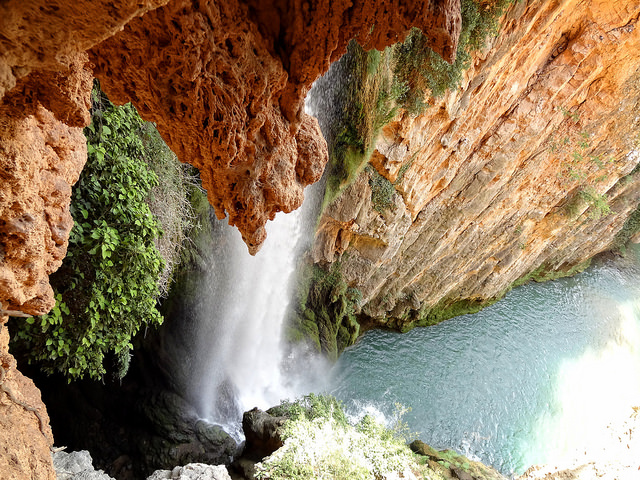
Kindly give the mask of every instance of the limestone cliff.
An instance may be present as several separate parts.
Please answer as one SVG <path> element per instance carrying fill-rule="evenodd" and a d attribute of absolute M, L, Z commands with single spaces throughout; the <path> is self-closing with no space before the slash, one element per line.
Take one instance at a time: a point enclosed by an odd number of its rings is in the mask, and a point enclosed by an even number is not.
<path fill-rule="evenodd" d="M 404 330 L 468 311 L 503 295 L 514 283 L 530 274 L 552 276 L 561 274 L 628 237 L 640 198 L 640 177 L 634 172 L 639 161 L 640 63 L 640 31 L 637 27 L 640 5 L 637 1 L 553 1 L 514 2 L 503 20 L 501 31 L 475 59 L 460 88 L 431 103 L 425 114 L 413 118 L 405 112 L 385 127 L 370 162 L 374 170 L 366 171 L 322 214 L 312 252 L 314 262 L 333 274 L 338 270 L 349 290 L 333 291 L 326 302 L 336 306 L 332 314 L 343 325 L 319 328 L 323 349 L 336 351 L 355 339 L 359 330 L 352 317 L 357 317 L 360 325 Z M 375 204 L 375 190 L 380 187 L 380 174 L 393 193 L 386 205 Z M 349 302 L 356 315 L 344 315 Z"/>

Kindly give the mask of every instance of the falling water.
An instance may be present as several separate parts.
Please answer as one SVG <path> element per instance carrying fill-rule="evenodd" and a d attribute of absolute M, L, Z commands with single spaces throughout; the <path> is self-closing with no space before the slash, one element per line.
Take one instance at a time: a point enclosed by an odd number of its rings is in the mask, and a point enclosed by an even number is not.
<path fill-rule="evenodd" d="M 216 235 L 215 250 L 210 257 L 195 294 L 198 298 L 187 340 L 190 350 L 183 363 L 189 366 L 182 372 L 185 395 L 204 419 L 222 426 L 237 440 L 241 439 L 241 413 L 254 407 L 266 408 L 298 394 L 296 388 L 281 373 L 284 351 L 281 342 L 283 320 L 289 303 L 289 280 L 294 270 L 296 259 L 296 245 L 302 234 L 304 208 L 287 215 L 279 213 L 274 221 L 267 225 L 268 236 L 262 249 L 255 257 L 250 256 L 237 230 L 221 222 L 215 224 Z"/>
<path fill-rule="evenodd" d="M 313 230 L 313 218 L 320 205 L 323 180 L 305 189 L 305 202 L 301 208 L 289 214 L 278 213 L 274 221 L 267 223 L 267 238 L 260 252 L 254 257 L 249 255 L 238 231 L 223 221 L 212 220 L 215 238 L 206 249 L 204 267 L 195 292 L 191 292 L 191 306 L 183 310 L 179 326 L 164 347 L 171 351 L 171 380 L 204 419 L 220 425 L 238 441 L 242 440 L 241 420 L 243 412 L 255 407 L 266 408 L 316 389 L 328 367 L 326 361 L 306 351 L 283 345 L 282 331 L 291 295 L 291 281 L 299 253 L 307 247 Z M 321 88 L 314 87 L 307 98 L 306 112 L 313 115 L 326 110 L 331 102 L 326 100 L 333 90 L 329 83 Z M 328 115 L 320 115 L 322 124 L 332 121 Z"/>

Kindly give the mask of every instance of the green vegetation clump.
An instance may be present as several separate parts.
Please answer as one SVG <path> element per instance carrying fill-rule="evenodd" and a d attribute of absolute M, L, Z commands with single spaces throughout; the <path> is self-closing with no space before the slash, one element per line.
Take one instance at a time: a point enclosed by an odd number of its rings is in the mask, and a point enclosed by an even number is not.
<path fill-rule="evenodd" d="M 323 206 L 323 211 L 346 187 L 352 183 L 368 162 L 375 146 L 375 142 L 381 128 L 392 120 L 397 112 L 398 106 L 396 100 L 402 93 L 402 86 L 395 82 L 393 75 L 391 48 L 382 52 L 374 50 L 366 52 L 356 41 L 351 41 L 344 56 L 339 61 L 339 67 L 349 74 L 341 81 L 334 94 L 341 107 L 340 115 L 332 123 L 329 138 L 333 139 L 330 143 L 330 157 Z"/>
<path fill-rule="evenodd" d="M 379 173 L 372 167 L 369 164 L 366 169 L 369 175 L 369 184 L 371 188 L 371 198 L 374 209 L 380 213 L 382 213 L 386 210 L 394 206 L 393 197 L 395 192 L 395 188 L 393 183 Z"/>
<path fill-rule="evenodd" d="M 431 307 L 426 306 L 417 311 L 410 311 L 402 318 L 388 323 L 389 327 L 405 332 L 417 327 L 432 326 L 452 318 L 463 315 L 476 313 L 503 298 L 509 291 L 530 281 L 545 282 L 575 275 L 585 270 L 591 263 L 591 259 L 570 267 L 554 269 L 544 264 L 533 270 L 516 281 L 495 297 L 486 299 L 480 298 L 456 299 L 443 299 Z"/>
<path fill-rule="evenodd" d="M 595 220 L 612 213 L 606 193 L 599 193 L 595 187 L 610 178 L 606 169 L 614 164 L 614 158 L 594 154 L 589 132 L 579 129 L 580 115 L 561 106 L 557 109 L 566 117 L 559 129 L 549 142 L 549 148 L 552 154 L 558 155 L 560 170 L 557 175 L 560 185 L 566 190 L 573 190 L 572 194 L 563 206 L 570 219 L 577 219 L 586 209 L 588 218 Z"/>
<path fill-rule="evenodd" d="M 284 446 L 256 465 L 256 478 L 263 480 L 287 480 L 321 478 L 352 480 L 374 480 L 384 478 L 404 478 L 441 479 L 440 475 L 420 461 L 394 429 L 388 429 L 367 415 L 357 422 L 350 423 L 341 406 L 333 397 L 311 395 L 268 412 L 272 414 L 285 415 L 289 417 L 282 430 Z"/>
<path fill-rule="evenodd" d="M 144 160 L 158 178 L 158 183 L 151 190 L 146 202 L 161 228 L 162 234 L 154 239 L 155 245 L 164 262 L 164 267 L 158 279 L 158 287 L 162 298 L 167 296 L 176 268 L 183 260 L 186 245 L 191 241 L 189 237 L 195 229 L 201 228 L 202 224 L 197 218 L 196 209 L 203 200 L 206 204 L 207 213 L 209 205 L 202 187 L 198 170 L 189 165 L 181 163 L 166 144 L 153 124 L 145 121 L 140 131 L 144 149 Z"/>
<path fill-rule="evenodd" d="M 413 115 L 421 114 L 428 105 L 428 97 L 441 98 L 447 90 L 458 88 L 464 71 L 470 67 L 473 52 L 484 48 L 487 37 L 498 33 L 499 19 L 513 0 L 499 0 L 489 5 L 484 5 L 473 0 L 462 0 L 461 5 L 462 26 L 455 60 L 453 64 L 449 64 L 428 47 L 428 39 L 420 30 L 413 28 L 404 43 L 398 45 L 395 50 L 395 72 L 396 82 L 406 85 L 399 99 L 403 108 Z"/>
<path fill-rule="evenodd" d="M 330 265 L 327 270 L 315 264 L 305 263 L 298 269 L 298 286 L 295 305 L 290 314 L 286 329 L 288 340 L 295 343 L 306 342 L 316 350 L 325 354 L 331 359 L 336 360 L 341 352 L 347 347 L 353 344 L 360 334 L 360 326 L 357 320 L 357 316 L 362 298 L 361 292 L 356 288 L 350 286 L 345 282 L 341 272 L 341 262 L 337 261 Z"/>
<path fill-rule="evenodd" d="M 92 123 L 85 130 L 89 158 L 72 195 L 71 211 L 75 224 L 70 234 L 68 252 L 62 267 L 50 279 L 56 295 L 56 305 L 49 314 L 30 318 L 23 322 L 14 336 L 15 346 L 31 363 L 36 362 L 45 373 L 61 372 L 71 380 L 88 376 L 93 379 L 101 379 L 109 367 L 120 379 L 128 369 L 133 337 L 143 325 L 160 325 L 162 318 L 156 307 L 156 301 L 172 275 L 165 267 L 172 264 L 178 254 L 176 245 L 184 241 L 184 230 L 193 226 L 188 208 L 180 201 L 163 199 L 162 188 L 156 172 L 173 177 L 170 171 L 182 168 L 169 165 L 177 162 L 153 127 L 142 120 L 131 104 L 120 107 L 112 105 L 97 86 L 92 93 Z M 180 229 L 169 232 L 163 240 L 162 228 L 149 205 L 167 211 L 171 203 L 177 203 Z M 166 241 L 173 245 L 162 249 L 172 251 L 165 261 L 157 248 Z"/>
<path fill-rule="evenodd" d="M 591 265 L 591 259 L 589 259 L 576 265 L 565 267 L 566 268 L 553 269 L 545 264 L 543 264 L 514 282 L 500 297 L 501 298 L 509 291 L 514 288 L 525 284 L 531 281 L 539 282 L 540 283 L 555 280 L 566 277 L 570 277 L 582 272 Z"/>
<path fill-rule="evenodd" d="M 579 193 L 580 197 L 590 206 L 589 213 L 589 217 L 596 220 L 611 213 L 612 213 L 610 205 L 609 206 L 607 195 L 598 193 L 593 186 L 588 185 L 581 189 Z"/>
<path fill-rule="evenodd" d="M 425 308 L 417 314 L 417 320 L 410 326 L 404 327 L 407 329 L 417 327 L 431 326 L 452 318 L 463 315 L 476 313 L 495 302 L 499 299 L 462 299 L 455 301 L 445 299 L 441 300 L 438 304 L 430 308 Z"/>

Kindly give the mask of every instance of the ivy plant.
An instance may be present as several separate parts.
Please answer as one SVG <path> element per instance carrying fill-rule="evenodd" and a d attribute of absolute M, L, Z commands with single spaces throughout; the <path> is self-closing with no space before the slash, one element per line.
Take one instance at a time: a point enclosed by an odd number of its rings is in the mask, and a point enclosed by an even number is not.
<path fill-rule="evenodd" d="M 120 107 L 112 105 L 97 86 L 92 93 L 92 124 L 84 130 L 87 140 L 88 160 L 72 195 L 71 211 L 75 224 L 70 234 L 68 252 L 62 268 L 50 278 L 56 294 L 56 307 L 47 315 L 28 319 L 16 334 L 17 347 L 25 353 L 30 363 L 37 362 L 46 373 L 61 372 L 71 380 L 88 376 L 93 379 L 102 379 L 109 366 L 119 378 L 125 374 L 128 366 L 133 337 L 143 325 L 161 324 L 162 318 L 156 307 L 159 275 L 164 263 L 153 242 L 162 233 L 147 201 L 150 191 L 157 183 L 157 177 L 145 160 L 144 123 L 131 104 Z"/>

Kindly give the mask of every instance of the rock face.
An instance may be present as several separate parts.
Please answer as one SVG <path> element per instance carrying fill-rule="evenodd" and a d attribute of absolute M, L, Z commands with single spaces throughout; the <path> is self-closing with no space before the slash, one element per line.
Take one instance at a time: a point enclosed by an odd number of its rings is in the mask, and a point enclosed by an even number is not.
<path fill-rule="evenodd" d="M 323 214 L 313 250 L 314 261 L 320 265 L 337 264 L 348 286 L 359 291 L 360 324 L 403 330 L 435 321 L 447 308 L 452 313 L 458 305 L 474 306 L 503 295 L 514 283 L 539 268 L 550 275 L 558 274 L 609 248 L 635 228 L 628 220 L 640 202 L 640 179 L 634 171 L 640 159 L 638 136 L 640 103 L 640 30 L 637 26 L 640 5 L 634 1 L 545 2 L 514 2 L 503 21 L 501 31 L 476 58 L 462 85 L 415 118 L 405 114 L 385 127 L 370 164 L 394 187 L 391 203 L 381 208 L 373 204 L 371 174 L 365 171 Z"/>
<path fill-rule="evenodd" d="M 0 9 L 0 174 L 4 185 L 12 185 L 0 196 L 0 301 L 12 309 L 40 315 L 52 308 L 53 300 L 46 276 L 61 264 L 71 223 L 68 211 L 68 195 L 87 154 L 80 128 L 87 124 L 92 73 L 96 74 L 115 101 L 132 101 L 145 118 L 156 122 L 163 136 L 182 160 L 198 167 L 216 213 L 238 227 L 253 254 L 265 239 L 264 224 L 279 211 L 289 212 L 302 204 L 303 188 L 319 179 L 327 159 L 326 148 L 315 121 L 302 112 L 304 96 L 317 76 L 342 54 L 349 39 L 354 37 L 367 46 L 381 48 L 394 42 L 414 24 L 430 32 L 433 47 L 449 59 L 455 51 L 460 24 L 459 0 L 408 2 L 395 1 L 321 2 L 314 6 L 298 1 L 247 2 L 197 2 L 160 0 L 140 2 L 4 2 Z M 87 49 L 93 63 L 87 63 Z"/>
<path fill-rule="evenodd" d="M 10 479 L 30 479 L 55 480 L 56 476 L 52 466 L 50 450 L 53 440 L 46 409 L 40 398 L 40 393 L 31 380 L 25 377 L 17 370 L 15 360 L 8 352 L 9 335 L 6 326 L 7 317 L 0 314 L 0 433 L 0 477 Z"/>
<path fill-rule="evenodd" d="M 301 206 L 304 187 L 319 180 L 327 160 L 326 147 L 315 120 L 303 112 L 304 97 L 315 79 L 327 70 L 330 63 L 344 53 L 348 41 L 354 37 L 365 46 L 380 48 L 395 42 L 414 24 L 431 33 L 433 46 L 447 58 L 451 58 L 460 28 L 459 2 L 455 0 L 408 2 L 371 0 L 303 2 L 296 0 L 201 2 L 182 0 L 172 2 L 128 24 L 124 30 L 91 50 L 91 57 L 103 87 L 113 101 L 120 102 L 132 101 L 144 118 L 156 122 L 163 137 L 181 160 L 191 163 L 198 168 L 210 201 L 220 219 L 228 215 L 229 223 L 238 227 L 251 253 L 257 252 L 266 237 L 264 226 L 279 211 L 289 212 Z"/>

